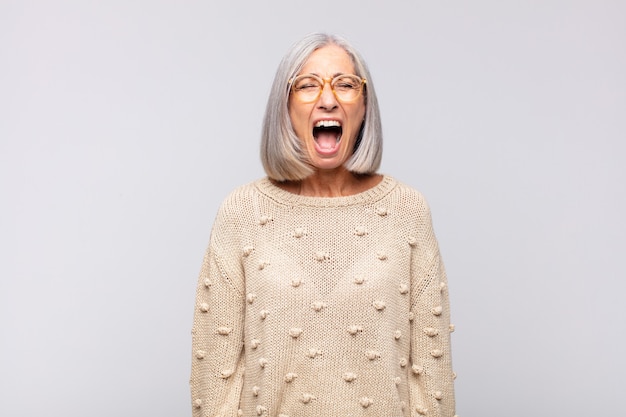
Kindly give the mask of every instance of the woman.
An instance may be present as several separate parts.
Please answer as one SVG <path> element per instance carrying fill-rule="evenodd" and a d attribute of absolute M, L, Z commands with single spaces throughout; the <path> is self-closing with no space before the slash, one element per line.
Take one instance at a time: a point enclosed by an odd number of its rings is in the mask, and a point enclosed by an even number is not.
<path fill-rule="evenodd" d="M 389 417 L 412 416 L 454 417 L 454 399 L 449 340 L 450 330 L 446 279 L 426 202 L 420 193 L 388 177 L 376 173 L 381 160 L 382 142 L 378 105 L 367 67 L 358 53 L 343 39 L 322 34 L 309 35 L 291 49 L 280 64 L 268 102 L 262 136 L 262 161 L 268 177 L 235 190 L 223 203 L 216 218 L 200 276 L 193 329 L 192 397 L 194 416 L 270 416 L 274 417 L 365 416 Z"/>

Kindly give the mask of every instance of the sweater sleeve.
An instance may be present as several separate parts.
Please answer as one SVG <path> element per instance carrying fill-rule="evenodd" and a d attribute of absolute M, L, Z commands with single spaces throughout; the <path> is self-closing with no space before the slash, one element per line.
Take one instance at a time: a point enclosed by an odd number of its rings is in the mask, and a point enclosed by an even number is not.
<path fill-rule="evenodd" d="M 412 249 L 411 274 L 411 350 L 410 401 L 411 417 L 455 417 L 455 404 L 450 343 L 450 333 L 453 328 L 450 324 L 450 316 L 447 281 L 437 242 L 433 230 L 429 207 L 422 197 L 418 209 L 420 213 L 420 220 L 416 235 L 409 238 Z"/>
<path fill-rule="evenodd" d="M 192 333 L 192 362 L 190 383 L 193 417 L 236 417 L 238 411 L 243 379 L 243 324 L 244 320 L 243 273 L 239 259 L 239 252 L 235 250 L 234 245 L 225 245 L 221 239 L 228 238 L 229 231 L 224 230 L 224 224 L 218 218 L 212 232 L 211 241 L 204 258 L 198 282 Z"/>

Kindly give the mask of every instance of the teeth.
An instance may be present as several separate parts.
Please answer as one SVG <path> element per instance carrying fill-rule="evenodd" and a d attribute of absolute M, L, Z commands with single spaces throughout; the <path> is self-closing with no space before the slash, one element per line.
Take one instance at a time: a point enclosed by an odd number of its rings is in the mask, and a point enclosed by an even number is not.
<path fill-rule="evenodd" d="M 341 127 L 341 125 L 338 121 L 334 120 L 321 120 L 316 123 L 314 127 Z"/>

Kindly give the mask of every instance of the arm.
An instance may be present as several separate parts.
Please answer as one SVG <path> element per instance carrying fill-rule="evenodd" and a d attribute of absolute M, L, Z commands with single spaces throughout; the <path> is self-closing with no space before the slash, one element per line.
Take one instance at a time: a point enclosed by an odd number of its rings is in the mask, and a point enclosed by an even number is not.
<path fill-rule="evenodd" d="M 219 237 L 221 230 L 219 218 L 213 228 L 211 242 L 204 258 L 198 283 L 192 333 L 192 365 L 190 383 L 194 417 L 211 416 L 236 417 L 238 409 L 243 379 L 243 324 L 244 320 L 243 273 L 238 258 L 238 252 L 230 248 L 231 259 L 219 255 L 218 247 L 222 246 Z"/>
<path fill-rule="evenodd" d="M 450 316 L 446 274 L 440 255 L 437 242 L 433 232 L 430 212 L 426 203 L 423 199 L 419 207 L 421 221 L 416 235 L 409 238 L 412 249 L 411 274 L 411 350 L 410 401 L 412 417 L 455 417 L 455 403 L 453 383 L 454 375 L 452 369 L 450 346 Z"/>

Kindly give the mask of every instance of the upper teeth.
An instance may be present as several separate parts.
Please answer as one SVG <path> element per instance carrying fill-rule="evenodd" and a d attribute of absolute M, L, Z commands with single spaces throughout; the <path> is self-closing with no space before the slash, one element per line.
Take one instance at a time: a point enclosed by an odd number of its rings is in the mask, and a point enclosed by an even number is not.
<path fill-rule="evenodd" d="M 321 120 L 316 123 L 314 127 L 340 127 L 341 125 L 338 121 L 334 120 Z"/>

